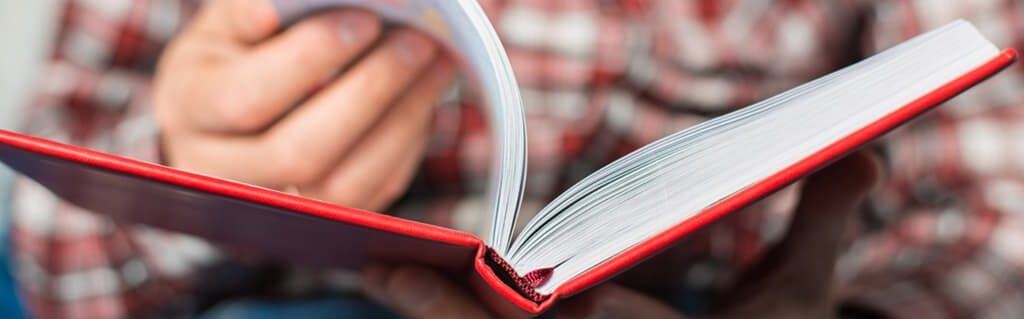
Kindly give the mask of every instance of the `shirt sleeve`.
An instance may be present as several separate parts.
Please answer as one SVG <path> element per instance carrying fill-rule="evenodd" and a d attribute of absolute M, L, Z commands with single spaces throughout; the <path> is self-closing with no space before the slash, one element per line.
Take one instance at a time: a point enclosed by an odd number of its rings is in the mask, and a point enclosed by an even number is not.
<path fill-rule="evenodd" d="M 116 318 L 149 315 L 156 313 L 188 313 L 191 302 L 189 298 L 196 269 L 217 259 L 216 249 L 199 239 L 140 226 L 123 225 L 59 200 L 42 187 L 27 179 L 18 179 L 13 187 L 11 236 L 15 276 L 27 307 L 36 317 Z M 119 1 L 64 1 L 50 63 L 45 66 L 33 98 L 22 112 L 24 116 L 20 130 L 38 136 L 149 161 L 158 160 L 158 132 L 150 104 L 150 77 L 161 48 L 194 11 L 196 4 L 190 1 L 165 0 Z M 131 196 L 127 194 L 106 194 L 110 196 Z"/>
<path fill-rule="evenodd" d="M 908 125 L 888 135 L 886 144 L 891 164 L 891 182 L 871 199 L 876 216 L 883 226 L 856 242 L 840 264 L 843 280 L 847 281 L 841 294 L 850 313 L 880 313 L 892 318 L 1009 318 L 1024 313 L 1023 255 L 1019 246 L 1024 238 L 1024 221 L 1019 213 L 1024 209 L 1024 140 L 1017 138 L 1024 130 L 1024 96 L 1019 89 L 1024 83 L 1019 65 L 1010 68 Z M 1024 8 L 1016 1 L 959 2 L 934 1 L 875 1 L 870 8 L 864 40 L 866 53 L 876 52 L 960 17 L 968 20 L 999 47 L 1017 46 L 1023 39 L 1019 22 L 1024 16 Z"/>

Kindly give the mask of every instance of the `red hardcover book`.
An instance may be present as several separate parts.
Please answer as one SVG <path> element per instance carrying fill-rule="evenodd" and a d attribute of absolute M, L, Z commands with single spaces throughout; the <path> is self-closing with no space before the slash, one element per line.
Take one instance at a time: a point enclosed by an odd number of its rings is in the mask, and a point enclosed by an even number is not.
<path fill-rule="evenodd" d="M 754 178 L 722 178 L 726 181 L 740 180 L 742 187 L 721 186 L 722 194 L 695 211 L 659 228 L 644 224 L 634 226 L 649 232 L 642 239 L 605 252 L 596 262 L 573 269 L 564 268 L 586 253 L 576 251 L 560 263 L 537 269 L 515 269 L 531 260 L 506 261 L 505 256 L 530 256 L 507 249 L 492 249 L 481 239 L 469 233 L 332 204 L 264 188 L 201 175 L 7 131 L 0 130 L 0 161 L 22 175 L 35 181 L 70 203 L 126 223 L 139 223 L 190 234 L 267 259 L 319 267 L 358 269 L 370 261 L 411 262 L 429 266 L 459 277 L 495 312 L 512 318 L 541 314 L 563 299 L 609 279 L 665 249 L 684 236 L 791 183 L 992 76 L 1015 61 L 1015 50 L 998 51 L 977 34 L 979 48 L 969 49 L 947 61 L 930 46 L 970 46 L 959 38 L 948 38 L 937 30 L 898 46 L 906 50 L 885 53 L 801 87 L 751 107 L 767 115 L 749 112 L 724 115 L 725 119 L 751 118 L 748 129 L 778 132 L 779 147 L 797 147 L 783 142 L 788 139 L 808 140 L 799 134 L 822 137 L 819 144 L 805 145 L 802 153 L 775 161 L 753 149 L 739 155 L 712 150 L 701 153 L 715 161 L 766 169 L 770 174 Z M 713 130 L 737 121 L 722 121 L 720 125 L 699 127 L 715 134 L 700 138 L 685 134 L 672 135 L 619 160 L 625 165 L 653 154 L 669 159 L 673 157 L 656 151 L 670 142 L 685 146 L 724 137 L 727 142 L 715 145 L 742 145 L 746 140 Z M 758 126 L 783 107 L 802 115 L 801 119 L 824 122 L 831 118 L 849 129 L 844 131 L 808 131 L 796 124 L 773 128 Z M 651 211 L 663 216 L 673 213 L 651 204 L 645 192 L 617 207 L 646 207 L 635 214 Z M 850 94 L 860 84 L 865 89 L 894 86 L 893 91 L 873 99 Z M 943 28 L 949 33 L 976 35 L 974 28 L 960 21 L 956 26 Z M 812 105 L 817 98 L 850 102 L 845 107 Z M 608 165 L 608 172 L 624 166 Z M 709 179 L 708 193 L 715 188 Z M 593 237 L 578 240 L 596 242 Z"/>

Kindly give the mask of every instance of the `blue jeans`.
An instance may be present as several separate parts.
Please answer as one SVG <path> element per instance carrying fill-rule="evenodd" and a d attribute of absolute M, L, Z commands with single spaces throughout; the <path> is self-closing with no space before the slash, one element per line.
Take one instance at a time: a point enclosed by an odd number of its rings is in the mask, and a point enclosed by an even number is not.
<path fill-rule="evenodd" d="M 388 309 L 363 298 L 347 295 L 328 295 L 328 296 L 299 300 L 278 301 L 258 300 L 249 300 L 233 301 L 217 306 L 201 315 L 199 319 L 262 319 L 285 318 L 295 319 L 302 318 L 323 319 L 380 318 L 401 318 Z M 709 298 L 706 293 L 686 290 L 680 290 L 670 298 L 669 303 L 685 314 L 705 313 Z M 552 314 L 543 318 L 555 318 Z"/>
<path fill-rule="evenodd" d="M 346 319 L 359 318 L 400 318 L 396 314 L 381 306 L 362 298 L 351 296 L 326 296 L 311 299 L 282 301 L 250 300 L 232 301 L 215 307 L 199 316 L 200 319 L 236 319 L 312 318 Z"/>

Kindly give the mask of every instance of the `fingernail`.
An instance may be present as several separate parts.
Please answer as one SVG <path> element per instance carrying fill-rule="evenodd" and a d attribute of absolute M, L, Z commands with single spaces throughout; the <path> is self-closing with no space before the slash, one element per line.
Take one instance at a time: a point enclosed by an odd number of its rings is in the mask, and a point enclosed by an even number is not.
<path fill-rule="evenodd" d="M 388 288 L 389 293 L 393 296 L 395 302 L 401 305 L 405 308 L 415 311 L 424 309 L 434 302 L 439 297 L 439 290 L 441 285 L 435 275 L 418 269 L 410 268 L 402 268 L 396 271 Z"/>
<path fill-rule="evenodd" d="M 374 36 L 379 28 L 377 18 L 371 14 L 361 11 L 356 11 L 355 10 L 342 12 L 339 16 L 339 36 L 345 44 L 354 45 L 364 43 Z"/>
<path fill-rule="evenodd" d="M 418 65 L 427 62 L 432 56 L 435 48 L 433 42 L 423 34 L 410 30 L 402 30 L 395 34 L 394 43 L 399 56 L 407 63 L 411 65 Z"/>

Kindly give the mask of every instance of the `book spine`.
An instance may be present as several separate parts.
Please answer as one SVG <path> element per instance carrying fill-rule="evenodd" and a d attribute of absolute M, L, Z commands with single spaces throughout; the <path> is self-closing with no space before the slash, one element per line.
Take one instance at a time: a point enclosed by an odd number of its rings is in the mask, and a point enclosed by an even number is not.
<path fill-rule="evenodd" d="M 553 268 L 544 268 L 531 271 L 520 277 L 512 266 L 492 249 L 487 247 L 485 261 L 493 270 L 496 275 L 509 286 L 528 299 L 539 304 L 546 300 L 551 296 L 537 292 L 536 288 L 544 284 L 550 279 L 553 272 Z"/>

